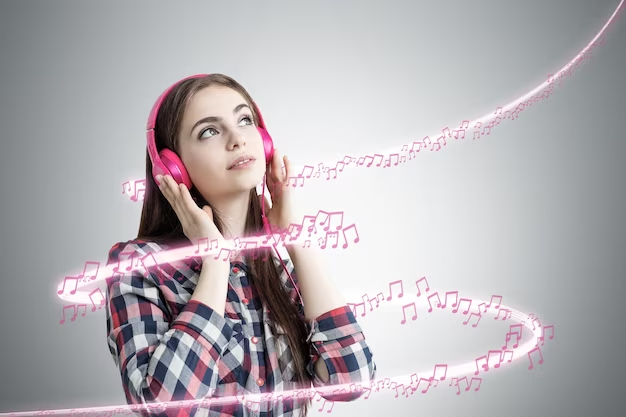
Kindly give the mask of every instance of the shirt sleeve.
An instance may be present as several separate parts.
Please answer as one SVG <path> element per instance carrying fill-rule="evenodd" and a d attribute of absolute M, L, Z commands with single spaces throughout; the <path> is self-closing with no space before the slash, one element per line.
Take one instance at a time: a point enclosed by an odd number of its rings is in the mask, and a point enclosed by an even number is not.
<path fill-rule="evenodd" d="M 327 312 L 307 322 L 308 336 L 307 340 L 310 345 L 310 359 L 307 365 L 307 371 L 313 377 L 313 387 L 321 387 L 339 385 L 353 385 L 349 389 L 345 388 L 318 394 L 328 401 L 339 401 L 344 402 L 356 400 L 363 395 L 365 389 L 370 389 L 370 384 L 376 377 L 376 367 L 371 350 L 366 341 L 364 334 L 351 309 L 347 305 Z M 290 279 L 283 269 L 284 280 L 293 300 L 297 300 L 301 316 L 304 317 L 304 308 Z M 315 363 L 319 360 L 323 360 L 328 368 L 329 380 L 325 382 L 319 378 L 315 371 Z M 297 286 L 297 272 L 294 270 L 292 260 L 286 260 L 285 265 L 290 273 Z"/>
<path fill-rule="evenodd" d="M 129 405 L 200 399 L 210 396 L 217 385 L 219 374 L 217 367 L 232 334 L 233 330 L 223 317 L 219 315 L 210 307 L 194 300 L 187 303 L 174 320 L 158 286 L 157 268 L 153 267 L 144 268 L 140 266 L 131 272 L 107 279 L 105 304 L 109 350 L 120 373 L 127 402 Z M 121 257 L 129 257 L 133 263 L 154 250 L 150 243 L 119 243 L 110 250 L 107 264 L 120 265 Z M 161 415 L 172 416 L 194 416 L 198 408 L 195 404 L 191 409 L 169 408 Z"/>

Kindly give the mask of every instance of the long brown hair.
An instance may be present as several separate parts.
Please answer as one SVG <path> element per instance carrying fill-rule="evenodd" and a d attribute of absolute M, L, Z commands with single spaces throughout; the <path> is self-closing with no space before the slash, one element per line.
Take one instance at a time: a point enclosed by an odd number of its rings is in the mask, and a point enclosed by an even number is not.
<path fill-rule="evenodd" d="M 252 257 L 249 252 L 246 256 L 246 262 L 250 269 L 250 282 L 257 290 L 262 301 L 271 312 L 273 321 L 281 326 L 285 331 L 294 361 L 296 382 L 300 388 L 309 388 L 311 384 L 311 377 L 306 370 L 310 347 L 306 341 L 307 333 L 305 323 L 281 282 L 278 270 L 273 262 L 269 248 L 261 248 L 256 251 Z M 155 136 L 157 151 L 167 148 L 178 153 L 178 137 L 184 112 L 192 96 L 201 89 L 214 85 L 226 86 L 241 94 L 251 108 L 255 122 L 258 126 L 259 116 L 248 92 L 235 80 L 223 74 L 211 74 L 200 78 L 192 78 L 181 82 L 170 92 L 161 105 L 156 119 Z M 152 176 L 152 163 L 146 151 L 146 187 L 137 239 L 168 244 L 189 242 L 183 232 L 181 223 L 168 201 L 159 190 Z M 261 205 L 256 193 L 256 189 L 251 189 L 245 228 L 245 235 L 259 235 L 263 229 Z M 220 233 L 224 233 L 224 224 L 219 213 L 204 199 L 194 185 L 189 192 L 201 205 L 207 204 L 213 209 L 214 221 Z M 302 401 L 302 417 L 307 415 L 311 400 Z"/>

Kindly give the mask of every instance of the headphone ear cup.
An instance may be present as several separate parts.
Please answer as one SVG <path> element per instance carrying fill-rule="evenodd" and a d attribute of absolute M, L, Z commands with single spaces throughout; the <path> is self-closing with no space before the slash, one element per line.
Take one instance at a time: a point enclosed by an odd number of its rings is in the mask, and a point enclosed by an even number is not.
<path fill-rule="evenodd" d="M 190 178 L 186 170 L 182 161 L 176 153 L 169 149 L 166 148 L 160 151 L 159 156 L 166 167 L 168 169 L 169 173 L 176 182 L 178 184 L 185 184 L 189 190 L 192 188 L 192 183 Z"/>
<path fill-rule="evenodd" d="M 269 164 L 272 160 L 274 152 L 274 148 L 273 141 L 267 130 L 261 127 L 257 127 L 262 137 L 263 144 L 264 148 L 266 164 Z"/>

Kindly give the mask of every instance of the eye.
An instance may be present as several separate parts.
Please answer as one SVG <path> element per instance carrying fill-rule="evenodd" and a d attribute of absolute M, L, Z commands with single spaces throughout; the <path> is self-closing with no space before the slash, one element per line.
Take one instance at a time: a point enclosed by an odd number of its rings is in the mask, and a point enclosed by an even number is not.
<path fill-rule="evenodd" d="M 211 127 L 208 128 L 203 130 L 202 130 L 199 135 L 199 138 L 205 138 L 213 136 L 219 133 L 217 131 L 215 128 Z M 209 135 L 211 136 L 204 136 L 205 131 L 206 132 L 213 132 Z"/>
<path fill-rule="evenodd" d="M 253 121 L 251 117 L 252 116 L 245 116 L 241 119 L 240 123 L 246 121 L 245 125 L 253 125 Z"/>

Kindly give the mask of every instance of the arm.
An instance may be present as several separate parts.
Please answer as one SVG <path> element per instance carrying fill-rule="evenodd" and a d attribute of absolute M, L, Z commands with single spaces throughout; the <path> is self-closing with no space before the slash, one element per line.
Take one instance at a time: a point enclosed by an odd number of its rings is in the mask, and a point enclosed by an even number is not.
<path fill-rule="evenodd" d="M 120 372 L 126 398 L 129 404 L 140 404 L 195 399 L 200 399 L 210 395 L 216 387 L 219 378 L 217 366 L 232 334 L 233 330 L 221 315 L 198 298 L 190 300 L 173 321 L 157 284 L 158 280 L 157 268 L 151 268 L 149 273 L 142 267 L 121 277 L 107 280 L 106 297 L 106 312 L 109 350 Z M 139 243 L 130 243 L 124 246 L 120 244 L 113 247 L 109 254 L 109 263 L 116 263 L 120 252 L 131 253 L 137 259 L 152 251 L 149 244 Z M 174 416 L 180 411 L 172 407 L 166 411 L 165 415 Z M 194 416 L 197 406 L 193 406 L 190 416 Z M 193 372 L 197 376 L 188 378 Z"/>
<path fill-rule="evenodd" d="M 303 298 L 305 317 L 309 331 L 309 341 L 311 345 L 311 360 L 307 368 L 313 379 L 314 387 L 343 384 L 359 384 L 363 387 L 375 378 L 376 366 L 372 358 L 372 354 L 361 328 L 353 314 L 332 282 L 320 267 L 322 263 L 319 254 L 314 250 L 290 246 L 286 246 L 293 264 L 287 264 Z M 319 394 L 329 400 L 344 401 L 353 400 L 361 396 L 362 392 L 336 395 L 329 393 Z M 297 299 L 298 297 L 289 278 L 285 277 L 286 283 L 291 290 L 291 296 Z"/>

